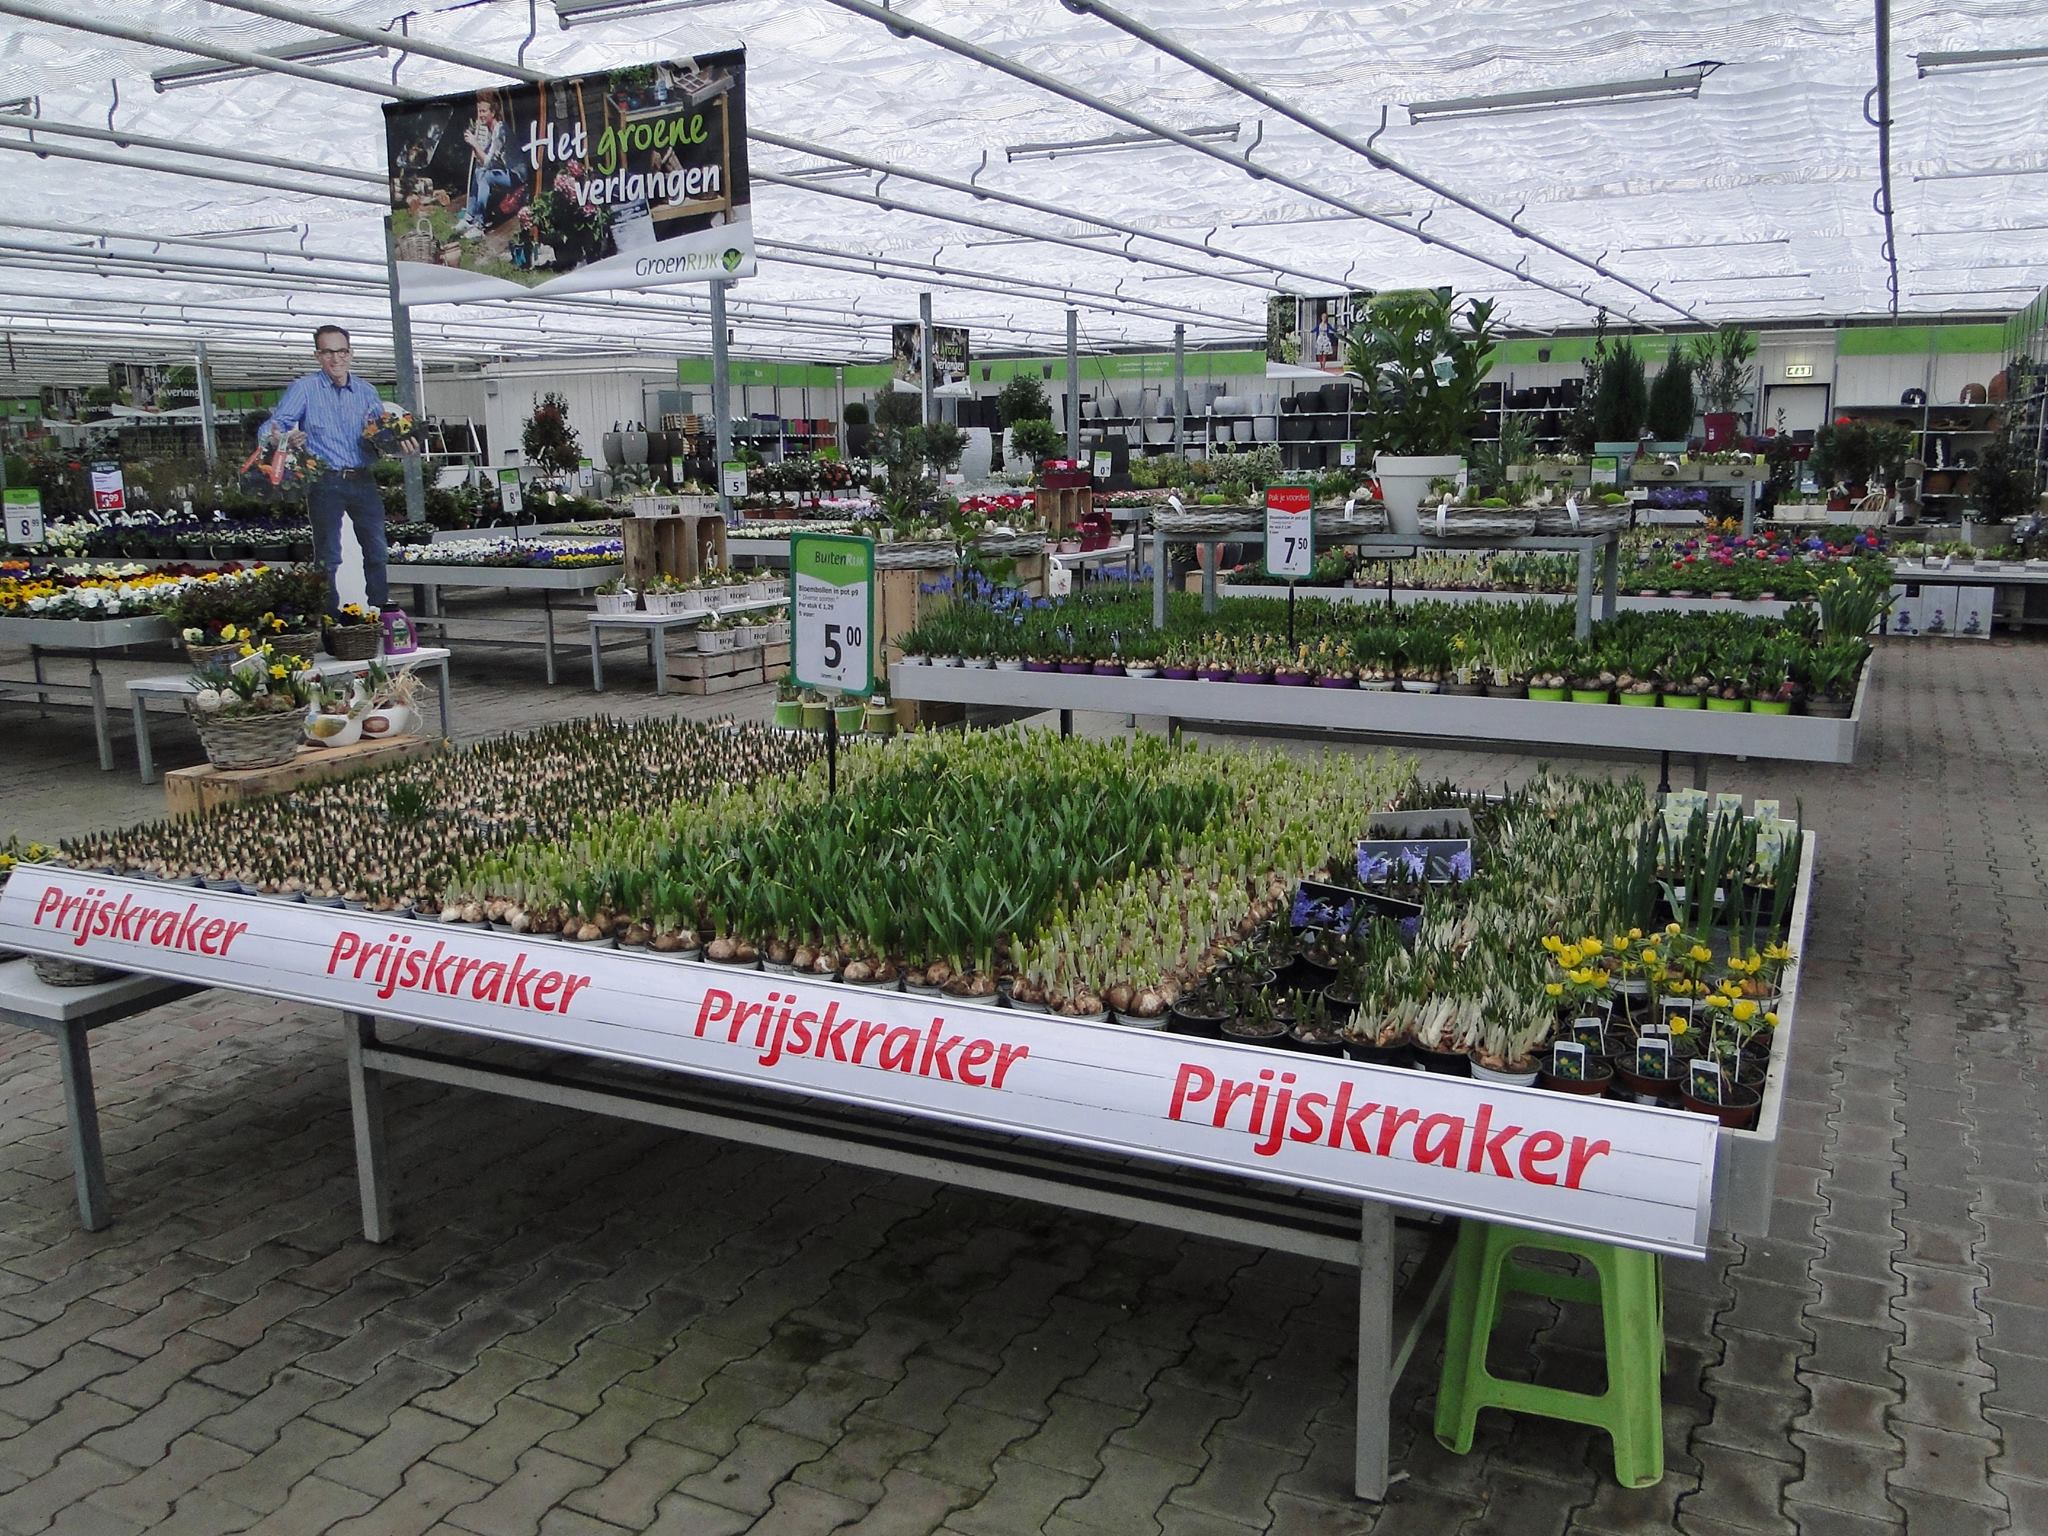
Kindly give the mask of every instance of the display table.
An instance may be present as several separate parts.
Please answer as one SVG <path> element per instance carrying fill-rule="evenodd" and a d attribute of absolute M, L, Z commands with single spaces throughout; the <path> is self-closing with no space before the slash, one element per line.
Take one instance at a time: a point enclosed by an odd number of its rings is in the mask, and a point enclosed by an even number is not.
<path fill-rule="evenodd" d="M 141 782 L 155 783 L 157 774 L 153 755 L 147 706 L 152 699 L 172 699 L 182 711 L 184 699 L 196 691 L 188 674 L 162 674 L 128 682 Z M 433 672 L 439 707 L 439 736 L 445 740 L 453 740 L 449 666 L 450 652 L 444 647 L 422 647 L 406 655 L 378 658 L 386 667 L 414 666 Z M 324 677 L 364 674 L 373 663 L 367 660 L 346 661 L 328 657 L 315 660 L 312 667 Z"/>
<path fill-rule="evenodd" d="M 153 614 L 102 620 L 61 619 L 20 616 L 0 616 L 0 643 L 25 644 L 30 652 L 33 676 L 29 679 L 0 679 L 0 698 L 33 699 L 41 706 L 53 697 L 81 698 L 91 706 L 101 770 L 112 771 L 113 759 L 104 677 L 99 668 L 100 653 L 123 650 L 138 644 L 167 643 L 174 638 L 170 620 Z M 86 683 L 55 682 L 45 676 L 46 657 L 84 657 L 90 665 Z"/>
<path fill-rule="evenodd" d="M 1675 1255 L 1701 1256 L 1711 1226 L 1759 1236 L 1769 1231 L 1776 1150 L 1800 979 L 1798 960 L 1787 969 L 1758 1129 L 1730 1131 L 1704 1116 L 1318 1057 L 552 940 L 38 866 L 20 866 L 0 900 L 0 943 L 341 1011 L 365 1237 L 384 1242 L 394 1231 L 383 1078 L 402 1075 L 1024 1197 L 1359 1267 L 1357 1492 L 1376 1500 L 1388 1486 L 1388 1398 L 1442 1287 L 1448 1218 L 1502 1221 Z M 1243 1108 L 1258 1072 L 1284 1066 L 1295 1095 L 1325 1095 L 1317 1130 L 1261 1139 Z M 1396 1287 L 1395 1207 L 1431 1223 L 1436 1239 L 1405 1287 Z M 1805 952 L 1816 848 L 1807 832 L 1787 943 Z M 544 1065 L 505 1065 L 451 1049 L 463 1036 L 539 1048 Z M 152 938 L 99 932 L 92 914 L 132 902 Z M 1473 1132 L 1471 1157 L 1430 1155 L 1437 1122 Z M 377 1017 L 450 1032 L 401 1045 L 378 1039 Z M 79 1148 L 96 1120 L 88 1074 L 70 1104 Z M 169 995 L 116 989 L 99 1003 L 129 1008 Z M 78 1064 L 93 1005 L 82 998 L 71 1011 Z M 415 948 L 427 963 L 399 971 L 374 957 Z M 18 1023 L 48 1017 L 40 1005 L 8 1013 Z M 84 1208 L 104 1218 L 103 1191 Z"/>
<path fill-rule="evenodd" d="M 714 616 L 714 609 L 694 609 L 683 612 L 659 614 L 641 612 L 593 614 L 589 617 L 592 679 L 593 692 L 604 692 L 602 653 L 604 631 L 614 630 L 635 636 L 634 644 L 645 641 L 657 696 L 666 695 L 668 679 L 667 636 L 674 630 L 692 631 L 706 619 Z M 759 612 L 787 608 L 787 598 L 777 598 L 716 610 L 723 613 Z"/>
<path fill-rule="evenodd" d="M 1401 606 L 1421 602 L 1507 604 L 1538 602 L 1560 605 L 1576 601 L 1571 594 L 1527 592 L 1416 589 L 1354 586 L 1338 587 L 1299 584 L 1294 588 L 1298 599 L 1356 603 L 1384 603 L 1390 600 Z M 1756 617 L 1781 618 L 1795 605 L 1789 601 L 1620 594 L 1615 601 L 1615 612 L 1741 613 Z M 1218 586 L 1221 597 L 1285 597 L 1288 588 L 1267 583 L 1244 583 L 1224 581 Z"/>
<path fill-rule="evenodd" d="M 1854 762 L 1872 658 L 1864 673 L 1848 719 L 1548 702 L 1386 691 L 1079 675 L 895 663 L 889 672 L 891 698 L 1060 711 L 1065 732 L 1073 710 L 1166 718 L 1170 731 L 1178 720 L 1339 731 L 1361 735 L 1453 740 L 1505 749 L 1576 747 L 1692 757 L 1695 786 L 1704 786 L 1711 757 L 1747 757 L 1840 764 Z"/>
<path fill-rule="evenodd" d="M 88 1231 L 104 1230 L 111 1220 L 96 1101 L 87 1041 L 89 1031 L 199 990 L 196 984 L 143 974 L 126 974 L 113 981 L 82 987 L 54 987 L 39 981 L 26 958 L 0 962 L 0 1021 L 49 1035 L 59 1046 L 66 1115 L 66 1143 L 73 1171 L 81 1224 Z"/>
<path fill-rule="evenodd" d="M 1391 560 L 1411 556 L 1422 550 L 1461 552 L 1503 550 L 1540 550 L 1578 554 L 1575 636 L 1583 640 L 1589 636 L 1594 618 L 1595 564 L 1599 564 L 1600 620 L 1611 619 L 1617 610 L 1620 536 L 1618 532 L 1574 537 L 1529 536 L 1507 539 L 1429 540 L 1394 534 L 1357 534 L 1317 540 L 1317 548 L 1355 548 L 1366 558 Z M 1165 627 L 1168 586 L 1167 548 L 1172 543 L 1210 547 L 1212 554 L 1203 564 L 1202 586 L 1204 611 L 1216 611 L 1220 549 L 1227 544 L 1264 545 L 1262 527 L 1219 534 L 1152 531 L 1154 583 L 1154 626 Z M 1275 595 L 1285 596 L 1284 586 Z"/>
<path fill-rule="evenodd" d="M 557 651 L 553 597 L 557 594 L 585 595 L 623 575 L 623 563 L 565 568 L 446 565 L 393 561 L 387 574 L 391 585 L 411 585 L 416 591 L 414 616 L 421 628 L 433 628 L 446 640 L 450 618 L 441 611 L 440 593 L 445 589 L 502 589 L 516 593 L 539 592 L 544 614 L 545 677 L 549 686 L 557 682 Z M 525 631 L 524 620 L 466 616 L 454 622 L 484 626 L 501 635 L 508 628 Z"/>

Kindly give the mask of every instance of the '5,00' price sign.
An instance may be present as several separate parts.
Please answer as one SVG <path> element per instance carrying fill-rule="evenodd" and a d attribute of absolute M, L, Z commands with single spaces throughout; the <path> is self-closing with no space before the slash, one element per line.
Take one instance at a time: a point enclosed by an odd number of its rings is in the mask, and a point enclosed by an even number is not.
<path fill-rule="evenodd" d="M 873 540 L 861 537 L 798 533 L 791 537 L 792 606 L 792 677 L 798 686 L 832 691 L 841 695 L 866 696 L 874 690 L 875 570 Z"/>

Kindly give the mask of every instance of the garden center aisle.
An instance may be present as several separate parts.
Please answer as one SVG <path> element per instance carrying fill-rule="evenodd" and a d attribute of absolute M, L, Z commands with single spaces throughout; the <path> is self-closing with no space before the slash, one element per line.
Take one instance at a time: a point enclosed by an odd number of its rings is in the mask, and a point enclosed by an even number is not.
<path fill-rule="evenodd" d="M 1381 1512 L 1350 1500 L 1352 1274 L 1025 1204 L 406 1081 L 390 1088 L 400 1239 L 382 1249 L 361 1243 L 340 1036 L 330 1013 L 207 993 L 100 1032 L 93 1044 L 117 1220 L 99 1235 L 77 1231 L 54 1050 L 24 1031 L 0 1041 L 0 1531 L 528 1531 L 1030 1533 L 1402 1532 L 1968 1533 L 2048 1530 L 2048 1240 L 2037 1026 L 2046 961 L 2048 692 L 2033 644 L 1893 641 L 1880 650 L 1862 761 L 1852 770 L 1729 764 L 1716 787 L 1797 799 L 1821 839 L 1817 903 L 1780 1159 L 1776 1235 L 1694 1264 L 1667 1261 L 1666 1481 L 1649 1491 L 1616 1487 L 1604 1437 L 1544 1421 L 1486 1415 L 1472 1455 L 1450 1456 L 1429 1435 L 1439 1331 L 1397 1398 L 1396 1459 L 1409 1473 Z M 25 833 L 76 831 L 90 772 L 90 729 L 69 713 L 52 716 L 39 771 L 7 770 L 10 821 Z M 496 661 L 467 659 L 458 672 L 467 732 L 582 714 L 589 696 L 494 685 Z M 1524 1303 L 1499 1336 L 1548 1372 L 1585 1372 L 1595 1334 L 1548 1303 Z M 1425 763 L 1476 783 L 1528 771 L 1529 759 L 1435 753 Z"/>

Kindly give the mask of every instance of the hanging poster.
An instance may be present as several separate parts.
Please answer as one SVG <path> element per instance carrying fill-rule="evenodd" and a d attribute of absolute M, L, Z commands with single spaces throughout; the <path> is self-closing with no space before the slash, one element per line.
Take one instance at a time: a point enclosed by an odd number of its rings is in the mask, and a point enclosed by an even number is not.
<path fill-rule="evenodd" d="M 114 461 L 95 461 L 90 466 L 89 474 L 93 508 L 97 512 L 122 512 L 126 507 L 124 473 L 120 464 Z"/>
<path fill-rule="evenodd" d="M 970 360 L 969 333 L 965 328 L 934 326 L 932 332 L 933 370 L 932 387 L 963 382 L 967 377 Z M 892 328 L 892 374 L 895 379 L 914 387 L 921 384 L 921 325 L 916 322 L 894 324 Z"/>
<path fill-rule="evenodd" d="M 643 288 L 754 275 L 744 98 L 745 52 L 739 48 L 685 60 L 631 66 L 538 84 L 501 86 L 384 106 L 393 234 L 401 298 L 410 303 L 503 296 L 520 288 L 566 292 Z"/>
<path fill-rule="evenodd" d="M 1310 297 L 1279 295 L 1268 300 L 1267 353 L 1268 375 L 1294 376 L 1304 367 L 1335 375 L 1345 372 L 1345 353 L 1353 330 L 1363 322 L 1375 294 L 1367 289 L 1338 295 Z"/>

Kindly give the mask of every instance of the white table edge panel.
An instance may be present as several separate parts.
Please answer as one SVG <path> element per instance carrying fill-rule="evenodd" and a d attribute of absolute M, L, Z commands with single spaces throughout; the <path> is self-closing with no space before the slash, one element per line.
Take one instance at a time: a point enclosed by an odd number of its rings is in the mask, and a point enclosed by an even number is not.
<path fill-rule="evenodd" d="M 431 564 L 393 561 L 387 568 L 389 584 L 443 587 L 524 588 L 571 592 L 589 591 L 623 575 L 624 562 L 566 568 Z"/>

